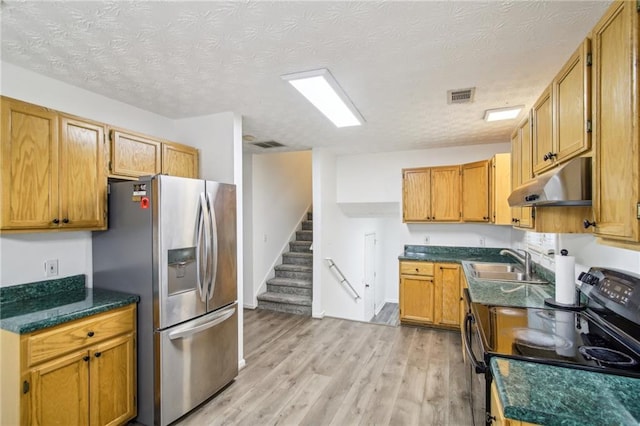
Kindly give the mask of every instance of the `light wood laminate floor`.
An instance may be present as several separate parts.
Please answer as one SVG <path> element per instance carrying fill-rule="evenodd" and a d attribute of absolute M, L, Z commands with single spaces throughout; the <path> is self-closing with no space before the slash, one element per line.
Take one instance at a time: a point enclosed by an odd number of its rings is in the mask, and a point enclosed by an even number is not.
<path fill-rule="evenodd" d="M 471 420 L 465 369 L 462 361 L 460 335 L 454 332 L 423 328 L 388 326 L 330 318 L 317 319 L 263 310 L 244 310 L 244 347 L 246 366 L 233 383 L 213 398 L 179 421 L 180 425 L 431 425 L 471 425 Z"/>
<path fill-rule="evenodd" d="M 372 318 L 370 322 L 377 324 L 383 324 L 393 326 L 397 326 L 400 324 L 399 315 L 399 307 L 398 303 L 394 303 L 386 302 L 383 306 L 379 313 Z"/>

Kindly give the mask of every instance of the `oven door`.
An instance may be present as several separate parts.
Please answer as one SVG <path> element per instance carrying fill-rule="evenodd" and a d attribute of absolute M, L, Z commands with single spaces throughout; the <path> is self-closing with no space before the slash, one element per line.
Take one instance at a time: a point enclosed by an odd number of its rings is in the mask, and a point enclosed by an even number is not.
<path fill-rule="evenodd" d="M 465 289 L 466 313 L 464 324 L 461 329 L 464 348 L 466 353 L 465 362 L 467 370 L 471 410 L 473 422 L 474 426 L 489 425 L 487 413 L 490 409 L 487 399 L 487 389 L 489 389 L 491 382 L 490 372 L 487 366 L 484 362 L 484 355 L 480 338 L 481 339 L 476 321 L 470 307 L 470 299 L 468 294 Z"/>

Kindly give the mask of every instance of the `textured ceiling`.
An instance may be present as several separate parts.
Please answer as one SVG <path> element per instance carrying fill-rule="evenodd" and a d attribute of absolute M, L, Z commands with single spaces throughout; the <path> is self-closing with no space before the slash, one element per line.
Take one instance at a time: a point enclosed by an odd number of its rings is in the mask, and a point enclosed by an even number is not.
<path fill-rule="evenodd" d="M 295 149 L 325 146 L 340 152 L 366 152 L 507 141 L 518 120 L 493 123 L 483 122 L 484 109 L 516 105 L 530 106 L 606 9 L 610 1 L 589 1 L 357 2 L 348 1 L 238 2 L 55 1 L 51 2 L 2 0 L 2 60 L 173 119 L 229 111 L 243 115 L 243 133 L 253 135 L 256 141 L 275 140 Z M 279 76 L 322 67 L 328 67 L 366 119 L 364 126 L 337 129 Z M 446 90 L 477 87 L 473 104 L 447 105 Z"/>

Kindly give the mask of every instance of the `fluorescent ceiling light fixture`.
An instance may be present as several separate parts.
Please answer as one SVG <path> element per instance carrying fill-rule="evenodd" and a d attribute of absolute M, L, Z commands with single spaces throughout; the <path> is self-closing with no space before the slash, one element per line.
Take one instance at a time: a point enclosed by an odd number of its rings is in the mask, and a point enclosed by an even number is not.
<path fill-rule="evenodd" d="M 304 72 L 283 75 L 281 78 L 287 81 L 312 103 L 322 113 L 338 127 L 345 127 L 363 125 L 364 119 L 333 77 L 328 69 L 321 69 Z"/>
<path fill-rule="evenodd" d="M 488 122 L 496 121 L 513 119 L 517 118 L 524 107 L 525 106 L 517 106 L 504 108 L 492 109 L 485 111 L 484 120 Z"/>

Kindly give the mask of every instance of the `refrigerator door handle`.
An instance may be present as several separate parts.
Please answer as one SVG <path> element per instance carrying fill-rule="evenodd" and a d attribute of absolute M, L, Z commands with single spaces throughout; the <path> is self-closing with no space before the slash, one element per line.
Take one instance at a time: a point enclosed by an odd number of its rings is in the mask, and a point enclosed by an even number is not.
<path fill-rule="evenodd" d="M 231 317 L 236 312 L 236 306 L 233 306 L 220 312 L 213 316 L 207 318 L 207 321 L 202 323 L 190 324 L 178 327 L 173 331 L 169 333 L 169 339 L 174 340 L 186 338 L 222 323 Z"/>
<path fill-rule="evenodd" d="M 210 225 L 208 219 L 209 215 L 205 192 L 200 193 L 199 219 L 198 220 L 196 250 L 197 254 L 196 258 L 197 262 L 197 283 L 199 295 L 202 302 L 206 302 L 207 298 L 207 293 L 205 289 L 205 283 L 207 283 L 207 279 L 209 259 L 209 251 L 210 253 L 208 237 Z M 204 238 L 204 247 L 202 245 L 202 241 Z M 204 254 L 203 256 L 202 249 L 204 248 Z"/>
<path fill-rule="evenodd" d="M 211 225 L 210 229 L 211 235 L 211 250 L 210 254 L 211 266 L 208 288 L 208 293 L 207 300 L 212 300 L 214 293 L 217 273 L 218 259 L 218 239 L 217 220 L 213 201 L 211 196 L 207 191 L 207 196 L 209 203 L 209 217 Z"/>

